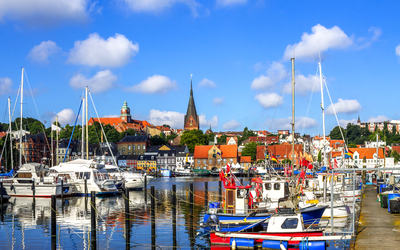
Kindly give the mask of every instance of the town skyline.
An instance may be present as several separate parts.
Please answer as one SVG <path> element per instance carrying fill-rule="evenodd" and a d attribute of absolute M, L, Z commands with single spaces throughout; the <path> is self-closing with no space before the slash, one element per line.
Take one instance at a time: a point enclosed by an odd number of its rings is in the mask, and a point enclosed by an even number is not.
<path fill-rule="evenodd" d="M 338 125 L 332 107 L 337 111 L 339 124 L 356 123 L 359 115 L 362 122 L 380 122 L 400 119 L 400 114 L 389 102 L 384 110 L 375 103 L 395 99 L 400 87 L 395 82 L 399 66 L 400 42 L 395 10 L 399 3 L 382 4 L 374 3 L 361 4 L 344 2 L 324 3 L 318 7 L 311 4 L 294 3 L 290 4 L 269 1 L 223 0 L 200 2 L 194 1 L 156 3 L 137 0 L 116 1 L 112 3 L 74 0 L 69 7 L 64 1 L 55 2 L 46 0 L 33 5 L 28 2 L 0 3 L 0 31 L 7 39 L 2 40 L 0 54 L 3 59 L 0 63 L 0 101 L 3 110 L 7 110 L 7 97 L 11 97 L 11 101 L 14 106 L 21 77 L 21 65 L 26 69 L 24 107 L 24 117 L 32 117 L 47 123 L 54 122 L 56 112 L 62 125 L 73 124 L 84 87 L 88 85 L 100 117 L 118 117 L 124 101 L 130 106 L 133 119 L 145 120 L 155 125 L 167 124 L 174 128 L 182 128 L 190 93 L 191 75 L 193 73 L 193 91 L 202 131 L 211 127 L 215 131 L 241 131 L 245 129 L 275 131 L 279 129 L 291 129 L 291 66 L 290 59 L 295 52 L 296 97 L 296 133 L 314 135 L 322 135 L 321 97 L 318 68 L 319 54 L 322 58 L 322 69 L 331 97 L 325 92 L 326 132 Z M 387 87 L 387 91 L 371 91 L 377 84 Z M 14 119 L 19 117 L 19 108 L 15 108 Z M 92 105 L 89 117 L 96 117 Z M 0 122 L 9 123 L 6 114 Z"/>

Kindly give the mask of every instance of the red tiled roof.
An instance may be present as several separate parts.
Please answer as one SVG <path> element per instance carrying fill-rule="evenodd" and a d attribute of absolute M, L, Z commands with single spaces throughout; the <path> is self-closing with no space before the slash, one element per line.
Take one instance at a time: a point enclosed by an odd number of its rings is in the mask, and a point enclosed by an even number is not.
<path fill-rule="evenodd" d="M 332 158 L 334 158 L 338 156 L 341 156 L 342 154 L 342 152 L 341 151 L 337 152 L 332 151 L 331 155 L 332 153 Z"/>
<path fill-rule="evenodd" d="M 276 145 L 268 146 L 268 151 L 276 156 L 278 160 L 289 159 L 291 158 L 292 152 L 291 154 L 292 149 L 292 145 L 288 144 L 284 145 Z M 295 154 L 295 158 L 300 157 L 298 156 L 302 155 L 302 145 L 295 144 L 297 145 L 294 145 Z"/>
<path fill-rule="evenodd" d="M 353 154 L 356 152 L 360 153 L 359 154 L 359 159 L 363 159 L 365 155 L 366 159 L 373 159 L 373 156 L 376 152 L 376 148 L 349 148 L 349 150 L 353 152 Z M 383 149 L 380 148 L 378 151 L 378 156 L 381 160 L 382 159 L 384 158 L 384 154 Z"/>
<path fill-rule="evenodd" d="M 241 156 L 240 159 L 240 163 L 251 163 L 251 156 Z"/>
<path fill-rule="evenodd" d="M 4 137 L 4 135 L 5 137 L 7 133 L 5 132 L 0 132 L 0 138 Z"/>
<path fill-rule="evenodd" d="M 203 146 L 195 146 L 194 154 L 193 158 L 198 159 L 204 158 L 208 158 L 208 151 L 214 146 L 210 145 L 207 145 Z"/>

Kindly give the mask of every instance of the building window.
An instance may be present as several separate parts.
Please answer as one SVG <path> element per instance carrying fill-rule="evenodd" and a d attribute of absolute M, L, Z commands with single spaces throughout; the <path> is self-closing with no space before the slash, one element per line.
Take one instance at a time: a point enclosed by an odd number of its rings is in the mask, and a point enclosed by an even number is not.
<path fill-rule="evenodd" d="M 212 164 L 212 159 L 209 159 L 209 164 Z"/>
<path fill-rule="evenodd" d="M 199 158 L 197 161 L 197 164 L 201 164 L 201 160 Z"/>
<path fill-rule="evenodd" d="M 168 163 L 171 163 L 171 159 L 168 159 Z"/>
<path fill-rule="evenodd" d="M 141 150 L 141 145 L 138 145 L 138 150 Z"/>
<path fill-rule="evenodd" d="M 134 146 L 133 144 L 132 149 L 135 150 L 135 145 Z"/>
<path fill-rule="evenodd" d="M 122 148 L 122 152 L 124 153 L 125 152 L 125 148 L 123 146 Z"/>
<path fill-rule="evenodd" d="M 128 150 L 131 150 L 131 145 L 128 145 Z"/>
<path fill-rule="evenodd" d="M 224 160 L 224 163 L 226 163 L 226 157 Z"/>
<path fill-rule="evenodd" d="M 143 145 L 143 150 L 147 149 L 146 148 L 146 145 Z"/>
<path fill-rule="evenodd" d="M 172 163 L 175 163 L 174 159 L 171 159 Z"/>
<path fill-rule="evenodd" d="M 206 164 L 206 159 L 203 159 L 203 164 Z"/>

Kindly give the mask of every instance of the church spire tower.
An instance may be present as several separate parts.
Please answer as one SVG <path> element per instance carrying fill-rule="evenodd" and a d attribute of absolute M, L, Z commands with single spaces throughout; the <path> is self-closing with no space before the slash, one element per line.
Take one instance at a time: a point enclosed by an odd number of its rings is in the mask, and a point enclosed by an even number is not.
<path fill-rule="evenodd" d="M 192 74 L 191 77 L 191 86 L 189 102 L 186 115 L 185 114 L 184 121 L 184 129 L 186 130 L 190 130 L 199 129 L 200 127 L 199 121 L 199 117 L 196 110 L 193 94 L 192 81 Z"/>

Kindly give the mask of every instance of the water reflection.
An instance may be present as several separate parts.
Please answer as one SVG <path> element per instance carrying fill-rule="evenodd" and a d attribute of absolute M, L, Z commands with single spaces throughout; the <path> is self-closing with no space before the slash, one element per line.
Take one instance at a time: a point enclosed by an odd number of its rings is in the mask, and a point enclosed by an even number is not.
<path fill-rule="evenodd" d="M 129 219 L 125 213 L 125 196 L 121 195 L 113 197 L 101 198 L 96 197 L 97 231 L 97 249 L 210 249 L 209 240 L 197 237 L 197 233 L 200 229 L 200 223 L 206 209 L 207 201 L 216 201 L 220 200 L 218 178 L 167 178 L 155 180 L 151 184 L 155 190 L 153 196 L 148 185 L 147 199 L 144 191 L 129 191 Z M 51 212 L 50 199 L 37 198 L 34 205 L 32 198 L 13 198 L 2 208 L 5 212 L 3 221 L 0 225 L 0 246 L 4 249 L 52 249 L 51 240 Z M 55 249 L 91 249 L 90 233 L 91 229 L 90 198 L 80 197 L 73 197 L 62 199 L 57 199 L 56 209 L 57 213 L 57 233 Z M 348 221 L 335 221 L 334 226 L 343 230 L 348 225 Z M 153 197 L 155 202 L 154 219 L 152 221 L 151 201 Z M 208 181 L 208 193 L 205 192 L 205 181 Z M 189 188 L 193 182 L 193 193 Z M 174 205 L 174 195 L 176 195 L 176 205 Z M 177 187 L 173 192 L 173 185 Z M 190 199 L 193 194 L 193 203 Z"/>
<path fill-rule="evenodd" d="M 217 179 L 213 181 L 204 178 L 192 179 L 176 179 L 161 179 L 151 183 L 155 188 L 154 196 L 155 206 L 155 216 L 152 222 L 151 209 L 151 195 L 149 186 L 146 203 L 145 193 L 141 191 L 129 191 L 129 219 L 127 224 L 125 213 L 125 199 L 123 195 L 115 197 L 101 198 L 96 198 L 97 230 L 97 249 L 133 248 L 140 249 L 146 248 L 163 249 L 209 249 L 208 241 L 195 237 L 199 227 L 199 223 L 205 211 L 204 186 L 203 180 L 211 181 L 209 185 L 209 199 L 216 197 L 218 184 Z M 35 202 L 30 198 L 13 197 L 3 208 L 4 214 L 4 221 L 0 225 L 1 234 L 5 237 L 0 237 L 0 245 L 6 249 L 51 249 L 51 199 L 36 198 Z M 91 224 L 90 215 L 90 198 L 80 197 L 73 197 L 56 200 L 57 226 L 56 249 L 90 249 L 90 229 Z M 176 207 L 172 202 L 172 184 L 176 184 Z M 192 193 L 189 188 L 192 181 L 195 187 Z M 191 192 L 193 196 L 193 203 L 189 201 Z M 153 232 L 155 237 L 151 237 Z"/>

